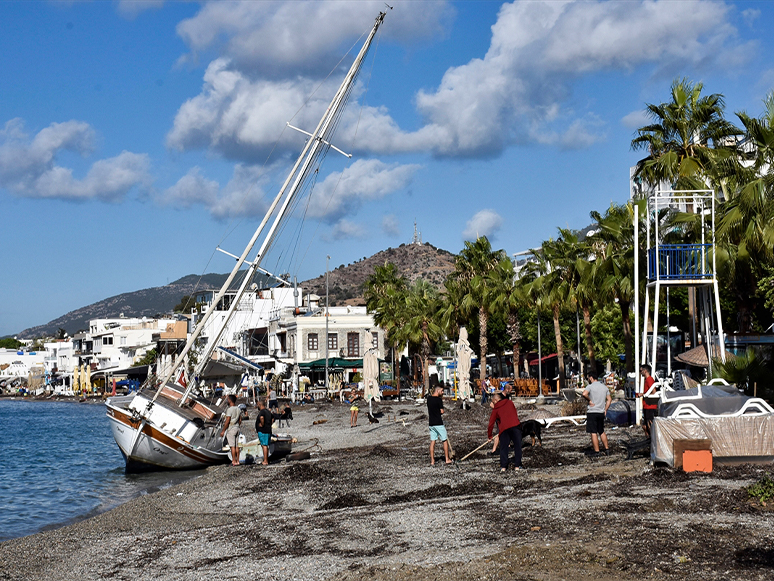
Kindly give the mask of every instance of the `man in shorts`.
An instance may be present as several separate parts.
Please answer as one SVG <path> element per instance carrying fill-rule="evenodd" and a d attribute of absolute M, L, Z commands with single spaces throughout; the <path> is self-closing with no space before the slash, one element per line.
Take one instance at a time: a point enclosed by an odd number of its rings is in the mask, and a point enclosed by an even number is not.
<path fill-rule="evenodd" d="M 652 423 L 658 408 L 657 404 L 652 404 L 648 402 L 645 396 L 649 395 L 655 380 L 652 376 L 652 367 L 648 364 L 643 364 L 640 368 L 640 372 L 643 379 L 642 388 L 642 392 L 636 395 L 642 399 L 643 417 L 643 428 L 647 436 L 651 437 L 651 431 Z"/>
<path fill-rule="evenodd" d="M 430 451 L 431 465 L 435 465 L 435 456 L 434 458 L 436 440 L 440 440 L 443 444 L 446 464 L 451 464 L 447 434 L 443 421 L 443 417 L 444 409 L 442 395 L 444 390 L 440 385 L 434 388 L 432 395 L 427 397 L 427 403 L 429 422 L 430 440 Z"/>
<path fill-rule="evenodd" d="M 255 428 L 262 448 L 263 456 L 262 465 L 268 465 L 269 447 L 271 438 L 273 418 L 271 411 L 267 409 L 265 402 L 260 399 L 257 403 L 259 411 L 256 421 Z"/>
<path fill-rule="evenodd" d="M 226 411 L 224 424 L 220 436 L 225 436 L 232 455 L 232 466 L 238 466 L 240 453 L 238 446 L 238 436 L 239 438 L 242 410 L 236 404 L 237 399 L 235 395 L 230 394 L 226 397 L 229 405 Z"/>
<path fill-rule="evenodd" d="M 607 436 L 604 432 L 604 423 L 607 411 L 612 401 L 608 388 L 598 381 L 594 373 L 587 374 L 589 384 L 583 392 L 583 397 L 588 400 L 589 404 L 587 411 L 586 432 L 591 435 L 592 444 L 595 456 L 600 456 L 599 439 L 603 443 L 605 456 L 609 453 Z"/>

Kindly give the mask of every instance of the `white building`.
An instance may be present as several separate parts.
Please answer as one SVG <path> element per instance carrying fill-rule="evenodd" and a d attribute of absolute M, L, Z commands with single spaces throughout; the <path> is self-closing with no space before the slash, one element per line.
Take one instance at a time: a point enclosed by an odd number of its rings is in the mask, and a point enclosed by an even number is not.
<path fill-rule="evenodd" d="M 293 288 L 281 287 L 262 290 L 252 290 L 244 293 L 221 336 L 218 344 L 266 367 L 273 368 L 276 360 L 271 353 L 277 349 L 276 343 L 270 340 L 270 323 L 272 314 L 278 310 L 287 309 L 293 311 L 298 308 L 299 298 L 304 293 L 300 288 L 295 296 Z M 237 292 L 233 291 L 225 294 L 201 333 L 201 343 L 206 344 L 213 339 L 224 322 Z M 211 307 L 215 292 L 210 291 L 198 295 L 197 300 L 205 303 L 202 313 Z M 193 310 L 192 315 L 192 326 L 196 325 L 202 315 Z"/>

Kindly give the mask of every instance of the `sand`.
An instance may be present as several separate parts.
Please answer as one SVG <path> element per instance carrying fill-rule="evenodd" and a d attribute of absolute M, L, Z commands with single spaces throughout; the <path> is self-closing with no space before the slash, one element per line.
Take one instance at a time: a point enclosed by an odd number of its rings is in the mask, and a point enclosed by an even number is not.
<path fill-rule="evenodd" d="M 750 501 L 744 489 L 772 466 L 717 467 L 713 474 L 685 474 L 651 466 L 644 455 L 627 462 L 619 443 L 641 435 L 639 428 L 609 430 L 612 455 L 590 460 L 584 453 L 589 439 L 581 427 L 555 426 L 543 431 L 543 446 L 524 447 L 525 472 L 500 473 L 497 458 L 486 454 L 488 446 L 462 464 L 429 466 L 426 408 L 407 402 L 382 402 L 380 424 L 369 425 L 363 409 L 358 428 L 349 428 L 349 407 L 338 403 L 296 407 L 289 431 L 299 440 L 295 450 L 309 449 L 313 457 L 299 462 L 276 462 L 269 466 L 212 467 L 202 477 L 131 501 L 111 511 L 73 525 L 0 544 L 0 580 L 184 579 L 403 580 L 499 579 L 520 580 L 595 579 L 770 579 L 774 573 L 774 517 L 769 508 Z M 458 459 L 484 441 L 488 410 L 476 405 L 469 412 L 447 407 L 447 428 Z"/>

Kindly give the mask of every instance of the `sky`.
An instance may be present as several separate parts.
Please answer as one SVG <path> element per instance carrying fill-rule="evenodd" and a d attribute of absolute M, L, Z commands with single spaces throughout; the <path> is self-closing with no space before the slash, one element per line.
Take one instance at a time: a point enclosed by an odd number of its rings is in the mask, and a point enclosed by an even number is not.
<path fill-rule="evenodd" d="M 538 246 L 562 227 L 581 229 L 590 223 L 589 213 L 629 199 L 629 169 L 643 155 L 629 147 L 636 129 L 646 124 L 645 104 L 668 101 L 672 80 L 685 77 L 704 84 L 705 93 L 723 93 L 730 119 L 737 110 L 759 116 L 765 96 L 774 86 L 774 6 L 769 2 L 647 1 L 403 2 L 319 1 L 282 2 L 46 1 L 0 1 L 0 336 L 13 334 L 112 295 L 165 284 L 186 275 L 230 271 L 234 261 L 215 250 L 216 246 L 240 255 L 303 145 L 303 135 L 286 128 L 287 123 L 312 131 L 380 10 L 388 12 L 335 136 L 334 145 L 354 155 L 350 160 L 332 152 L 262 263 L 268 270 L 305 279 L 324 273 L 327 255 L 332 269 L 412 240 L 415 220 L 423 241 L 455 253 L 482 234 L 510 254 Z"/>

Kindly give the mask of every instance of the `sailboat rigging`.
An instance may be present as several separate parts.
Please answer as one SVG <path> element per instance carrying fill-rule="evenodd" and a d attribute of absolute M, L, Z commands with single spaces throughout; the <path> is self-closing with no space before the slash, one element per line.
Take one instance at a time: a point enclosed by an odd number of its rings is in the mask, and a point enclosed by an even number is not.
<path fill-rule="evenodd" d="M 218 432 L 223 420 L 219 402 L 214 404 L 198 394 L 198 378 L 212 355 L 250 282 L 257 271 L 264 271 L 260 266 L 287 215 L 308 177 L 315 172 L 317 162 L 332 146 L 332 137 L 372 42 L 384 19 L 385 13 L 380 11 L 364 43 L 316 128 L 309 136 L 302 151 L 247 245 L 239 256 L 227 253 L 236 259 L 235 265 L 174 362 L 164 373 L 154 394 L 150 387 L 132 395 L 107 399 L 107 413 L 115 439 L 126 460 L 128 470 L 154 468 L 170 469 L 197 468 L 227 461 Z M 218 326 L 214 336 L 210 337 L 183 392 L 169 383 L 194 347 L 215 310 L 244 265 L 249 266 L 225 316 Z M 253 260 L 247 259 L 262 236 L 262 240 Z"/>

